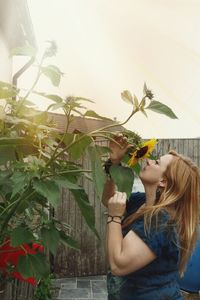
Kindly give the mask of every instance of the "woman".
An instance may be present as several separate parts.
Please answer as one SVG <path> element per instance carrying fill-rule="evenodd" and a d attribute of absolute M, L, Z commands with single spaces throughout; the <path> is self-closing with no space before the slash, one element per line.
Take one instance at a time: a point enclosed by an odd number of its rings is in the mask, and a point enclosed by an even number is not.
<path fill-rule="evenodd" d="M 189 159 L 182 156 L 173 151 L 172 151 L 155 161 L 147 160 L 146 164 L 140 173 L 140 178 L 144 186 L 145 193 L 133 193 L 128 201 L 125 193 L 117 192 L 113 181 L 109 177 L 105 185 L 102 201 L 104 205 L 108 207 L 107 236 L 107 255 L 110 268 L 107 279 L 108 293 L 108 299 L 126 299 L 143 300 L 149 299 L 156 300 L 165 299 L 176 300 L 183 299 L 177 281 L 179 274 L 183 274 L 188 260 L 194 248 L 197 238 L 197 232 L 199 220 L 200 196 L 200 175 L 198 167 L 193 164 Z M 118 164 L 130 146 L 122 136 L 118 142 L 123 147 L 121 148 L 112 142 L 110 145 L 111 151 L 110 159 L 113 164 Z"/>

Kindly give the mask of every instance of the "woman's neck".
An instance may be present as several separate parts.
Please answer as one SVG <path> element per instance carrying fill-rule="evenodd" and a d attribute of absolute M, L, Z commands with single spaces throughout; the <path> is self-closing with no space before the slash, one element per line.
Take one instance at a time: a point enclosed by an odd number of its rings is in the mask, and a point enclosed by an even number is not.
<path fill-rule="evenodd" d="M 157 186 L 153 186 L 146 185 L 144 186 L 146 197 L 146 206 L 151 205 L 153 205 L 154 204 L 156 200 L 156 196 Z"/>

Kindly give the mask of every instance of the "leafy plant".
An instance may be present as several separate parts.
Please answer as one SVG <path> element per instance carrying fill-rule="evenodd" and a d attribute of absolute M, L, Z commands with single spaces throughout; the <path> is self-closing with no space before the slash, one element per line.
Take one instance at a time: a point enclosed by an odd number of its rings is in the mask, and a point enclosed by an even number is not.
<path fill-rule="evenodd" d="M 56 208 L 60 201 L 60 189 L 65 188 L 69 190 L 80 209 L 83 217 L 91 230 L 99 238 L 95 225 L 95 217 L 94 210 L 89 201 L 88 196 L 80 182 L 83 177 L 94 181 L 99 198 L 101 198 L 102 191 L 106 178 L 102 167 L 103 163 L 109 152 L 108 148 L 99 146 L 95 141 L 99 138 L 109 141 L 113 141 L 113 130 L 119 125 L 123 126 L 139 111 L 147 115 L 147 110 L 152 110 L 172 118 L 177 118 L 170 108 L 160 102 L 154 100 L 152 92 L 144 84 L 144 96 L 140 101 L 128 91 L 122 92 L 121 96 L 123 100 L 131 104 L 131 112 L 125 121 L 119 123 L 108 119 L 85 107 L 85 103 L 90 104 L 92 100 L 81 97 L 69 96 L 63 98 L 58 95 L 36 90 L 36 86 L 41 76 L 46 76 L 54 86 L 58 86 L 63 74 L 57 66 L 47 64 L 48 59 L 56 54 L 57 49 L 54 42 L 50 42 L 41 59 L 37 64 L 35 49 L 26 47 L 13 49 L 13 55 L 24 55 L 31 56 L 36 63 L 38 69 L 36 77 L 30 89 L 25 91 L 8 83 L 0 82 L 0 258 L 5 253 L 4 248 L 5 241 L 9 241 L 11 250 L 20 254 L 17 259 L 16 265 L 12 265 L 12 260 L 6 258 L 4 267 L 0 265 L 0 270 L 4 275 L 20 273 L 22 281 L 34 277 L 38 283 L 49 274 L 48 252 L 55 256 L 59 243 L 79 250 L 79 245 L 71 236 L 71 225 L 63 223 L 51 216 L 51 209 Z M 80 132 L 70 132 L 69 127 L 75 116 L 110 121 L 108 125 L 88 133 Z M 122 174 L 116 180 L 118 187 L 130 194 L 134 178 L 134 169 L 129 169 L 126 157 L 119 173 Z M 64 133 L 60 132 L 48 117 L 48 111 L 58 109 L 62 109 L 66 117 L 66 129 Z M 30 94 L 53 101 L 46 111 L 39 111 L 30 100 Z M 141 139 L 137 134 L 124 128 L 123 131 L 135 150 L 140 145 Z M 80 163 L 80 158 L 86 154 L 91 164 L 91 169 L 84 169 Z M 34 244 L 42 247 L 42 251 L 31 252 Z M 12 273 L 7 269 L 11 263 Z M 112 174 L 117 172 L 115 167 Z M 124 182 L 124 177 L 129 179 Z"/>
<path fill-rule="evenodd" d="M 34 300 L 48 300 L 52 299 L 51 292 L 52 285 L 52 281 L 51 281 L 53 277 L 51 273 L 50 275 L 45 278 L 42 278 L 38 284 L 37 288 L 34 295 Z"/>

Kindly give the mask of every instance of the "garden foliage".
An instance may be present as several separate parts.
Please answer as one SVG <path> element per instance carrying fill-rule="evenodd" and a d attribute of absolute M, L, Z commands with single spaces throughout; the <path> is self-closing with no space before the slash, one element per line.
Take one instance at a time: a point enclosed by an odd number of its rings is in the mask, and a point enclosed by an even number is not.
<path fill-rule="evenodd" d="M 50 271 L 48 258 L 49 252 L 55 256 L 59 243 L 75 249 L 79 248 L 78 243 L 70 236 L 71 229 L 70 224 L 66 224 L 55 219 L 51 214 L 51 209 L 57 207 L 61 198 L 60 194 L 61 188 L 68 189 L 73 196 L 79 207 L 85 221 L 94 234 L 99 238 L 95 225 L 95 217 L 94 210 L 83 187 L 80 183 L 82 176 L 93 181 L 100 200 L 106 177 L 103 170 L 103 162 L 109 152 L 109 148 L 97 146 L 96 139 L 101 138 L 108 141 L 113 139 L 112 128 L 121 125 L 125 125 L 134 114 L 140 111 L 147 116 L 147 111 L 152 110 L 166 115 L 172 118 L 177 118 L 169 107 L 153 99 L 153 94 L 144 84 L 144 95 L 141 102 L 127 90 L 121 93 L 122 99 L 130 104 L 131 111 L 129 117 L 122 123 L 114 122 L 99 129 L 87 133 L 81 132 L 75 133 L 69 132 L 69 125 L 77 115 L 86 118 L 93 118 L 103 120 L 108 118 L 98 115 L 95 111 L 89 110 L 84 106 L 90 104 L 91 100 L 82 97 L 68 96 L 64 99 L 58 95 L 36 90 L 37 83 L 41 76 L 47 76 L 53 85 L 58 87 L 63 74 L 57 66 L 46 64 L 50 57 L 56 54 L 56 45 L 52 42 L 46 50 L 40 61 L 37 65 L 35 50 L 30 48 L 17 48 L 12 51 L 12 55 L 24 55 L 34 57 L 38 69 L 36 77 L 31 88 L 25 92 L 17 87 L 5 82 L 0 82 L 0 255 L 1 259 L 0 270 L 3 277 L 15 277 L 16 273 L 21 275 L 20 279 L 34 283 L 46 277 Z M 112 171 L 112 175 L 118 186 L 122 191 L 131 192 L 135 171 L 127 166 L 128 154 L 119 173 L 116 166 Z M 66 132 L 62 133 L 49 121 L 48 111 L 61 108 L 66 116 Z M 53 103 L 44 111 L 39 111 L 30 100 L 31 93 L 44 99 L 50 99 Z M 141 142 L 141 138 L 133 132 L 124 129 L 124 133 L 135 150 Z M 80 158 L 86 155 L 90 160 L 92 169 L 84 169 L 80 163 Z M 36 281 L 30 281 L 32 277 Z M 123 181 L 124 177 L 129 180 Z"/>

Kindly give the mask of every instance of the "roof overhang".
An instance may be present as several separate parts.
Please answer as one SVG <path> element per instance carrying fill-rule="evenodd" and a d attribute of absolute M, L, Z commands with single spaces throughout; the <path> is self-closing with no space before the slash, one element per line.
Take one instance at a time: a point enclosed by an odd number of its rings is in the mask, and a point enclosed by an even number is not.
<path fill-rule="evenodd" d="M 0 0 L 0 30 L 1 28 L 7 44 L 10 49 L 17 47 L 30 46 L 35 48 L 37 47 L 33 28 L 31 19 L 28 7 L 26 0 Z"/>

